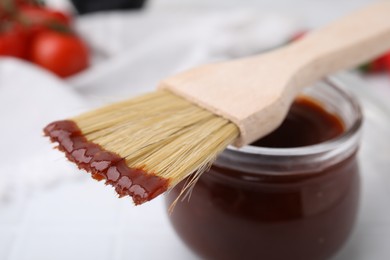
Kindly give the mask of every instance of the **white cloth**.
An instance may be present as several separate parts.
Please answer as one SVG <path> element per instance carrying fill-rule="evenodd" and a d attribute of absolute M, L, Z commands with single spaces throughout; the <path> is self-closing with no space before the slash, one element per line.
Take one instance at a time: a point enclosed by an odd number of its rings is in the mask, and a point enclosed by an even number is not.
<path fill-rule="evenodd" d="M 75 176 L 68 173 L 72 169 L 66 161 L 52 150 L 48 140 L 43 138 L 43 127 L 51 121 L 69 116 L 86 108 L 86 102 L 69 87 L 59 79 L 43 70 L 32 65 L 15 59 L 0 59 L 0 116 L 1 120 L 0 145 L 0 199 L 9 199 L 12 192 L 24 192 L 40 187 L 49 185 L 61 179 Z"/>
<path fill-rule="evenodd" d="M 175 14 L 171 12 L 151 13 L 114 12 L 97 14 L 83 17 L 77 21 L 77 29 L 89 44 L 93 55 L 93 66 L 81 73 L 66 80 L 59 79 L 50 73 L 30 64 L 17 60 L 0 58 L 0 115 L 2 127 L 0 131 L 0 198 L 7 198 L 43 187 L 51 186 L 66 179 L 84 175 L 71 174 L 75 167 L 64 159 L 63 155 L 53 150 L 47 138 L 42 138 L 42 128 L 51 121 L 66 118 L 86 109 L 140 93 L 153 90 L 159 80 L 175 72 L 200 63 L 248 55 L 282 44 L 299 28 L 298 23 L 293 19 L 277 15 L 260 15 L 250 10 L 242 10 L 225 13 L 188 13 Z"/>

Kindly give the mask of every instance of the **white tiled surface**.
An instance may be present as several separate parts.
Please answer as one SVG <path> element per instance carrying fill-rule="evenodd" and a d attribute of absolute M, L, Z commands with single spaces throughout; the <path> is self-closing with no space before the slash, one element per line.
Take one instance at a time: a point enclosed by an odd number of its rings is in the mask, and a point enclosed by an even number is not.
<path fill-rule="evenodd" d="M 161 256 L 161 259 L 196 259 L 181 243 L 177 238 L 170 227 L 162 199 L 158 199 L 148 204 L 138 207 L 133 206 L 129 198 L 117 199 L 112 189 L 88 179 L 84 181 L 65 184 L 49 190 L 37 193 L 33 196 L 22 201 L 3 205 L 0 209 L 0 259 L 13 260 L 92 259 L 97 260 L 118 259 L 153 259 L 157 256 Z"/>
<path fill-rule="evenodd" d="M 9 259 L 19 259 L 23 260 L 36 259 L 48 260 L 53 259 L 93 259 L 100 260 L 111 259 L 114 240 L 114 235 L 106 232 L 101 232 L 97 231 L 88 233 L 82 230 L 68 229 L 58 230 L 45 229 L 41 230 L 38 225 L 37 228 L 33 229 L 19 241 L 16 248 L 9 257 Z"/>

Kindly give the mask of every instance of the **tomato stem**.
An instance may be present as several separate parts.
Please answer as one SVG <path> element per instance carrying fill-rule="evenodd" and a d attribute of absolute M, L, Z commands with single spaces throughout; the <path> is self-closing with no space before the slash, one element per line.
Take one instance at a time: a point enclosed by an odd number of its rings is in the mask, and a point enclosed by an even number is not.
<path fill-rule="evenodd" d="M 47 26 L 48 28 L 61 33 L 68 34 L 73 34 L 73 32 L 70 28 L 70 27 L 58 22 L 54 21 L 47 23 Z"/>
<path fill-rule="evenodd" d="M 1 0 L 1 4 L 0 8 L 3 13 L 4 11 L 4 14 L 12 17 L 13 16 L 17 13 L 17 9 L 15 4 L 13 0 L 3 0 L 2 2 Z"/>

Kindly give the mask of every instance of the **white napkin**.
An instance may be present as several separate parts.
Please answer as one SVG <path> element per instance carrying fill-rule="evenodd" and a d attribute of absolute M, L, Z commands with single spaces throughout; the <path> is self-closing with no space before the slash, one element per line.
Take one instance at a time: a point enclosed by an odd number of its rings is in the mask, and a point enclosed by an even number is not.
<path fill-rule="evenodd" d="M 64 178 L 70 178 L 75 176 L 73 167 L 65 161 L 62 155 L 53 151 L 48 139 L 43 137 L 43 127 L 52 121 L 67 117 L 87 108 L 86 103 L 82 98 L 75 94 L 71 87 L 65 84 L 59 79 L 49 73 L 30 64 L 14 59 L 0 59 L 0 116 L 1 120 L 0 145 L 0 199 L 8 199 L 15 194 L 54 184 L 55 182 Z"/>
<path fill-rule="evenodd" d="M 154 89 L 160 79 L 178 71 L 201 63 L 238 57 L 256 53 L 283 43 L 300 27 L 294 19 L 273 14 L 261 15 L 250 10 L 242 10 L 233 12 L 187 13 L 157 12 L 145 13 L 123 12 L 101 13 L 83 17 L 77 21 L 77 29 L 90 45 L 93 56 L 93 66 L 86 71 L 64 81 L 33 65 L 17 60 L 0 58 L 0 115 L 2 128 L 0 134 L 0 198 L 10 198 L 14 195 L 59 183 L 68 178 L 88 175 L 77 174 L 74 166 L 66 161 L 63 155 L 53 150 L 47 138 L 42 138 L 42 128 L 51 121 L 66 118 L 93 106 L 103 104 Z"/>

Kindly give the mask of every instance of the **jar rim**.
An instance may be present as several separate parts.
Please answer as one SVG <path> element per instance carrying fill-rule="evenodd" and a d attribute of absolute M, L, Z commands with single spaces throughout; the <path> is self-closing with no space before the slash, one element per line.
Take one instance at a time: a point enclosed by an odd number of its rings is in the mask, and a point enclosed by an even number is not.
<path fill-rule="evenodd" d="M 240 148 L 237 148 L 233 146 L 228 146 L 227 150 L 243 154 L 254 155 L 258 155 L 277 156 L 281 157 L 286 156 L 305 156 L 314 155 L 330 151 L 349 140 L 358 133 L 361 128 L 363 121 L 363 115 L 361 107 L 357 99 L 354 94 L 344 88 L 340 87 L 339 81 L 334 77 L 326 77 L 323 81 L 331 87 L 347 100 L 348 100 L 352 108 L 356 114 L 356 118 L 352 125 L 344 132 L 340 135 L 332 139 L 316 144 L 306 146 L 289 148 L 277 148 L 261 147 L 249 145 L 244 146 Z"/>

